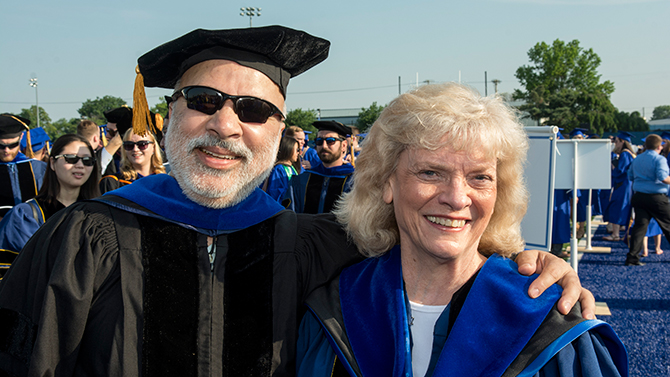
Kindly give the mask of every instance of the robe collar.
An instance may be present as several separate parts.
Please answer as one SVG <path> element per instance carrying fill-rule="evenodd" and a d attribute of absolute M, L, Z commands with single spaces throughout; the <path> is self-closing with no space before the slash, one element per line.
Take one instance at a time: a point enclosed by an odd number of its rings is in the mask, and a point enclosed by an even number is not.
<path fill-rule="evenodd" d="M 552 286 L 535 300 L 527 296 L 528 286 L 535 277 L 526 277 L 519 274 L 513 261 L 494 255 L 489 258 L 478 274 L 453 325 L 437 363 L 433 376 L 501 375 L 521 351 L 559 298 L 561 290 L 558 286 Z M 340 278 L 340 297 L 344 322 L 352 349 L 363 375 L 411 376 L 411 354 L 409 338 L 409 330 L 399 247 L 397 246 L 379 258 L 370 258 L 344 270 Z"/>
<path fill-rule="evenodd" d="M 323 164 L 319 164 L 306 171 L 308 172 L 323 176 L 330 177 L 338 177 L 343 178 L 348 175 L 352 174 L 354 171 L 354 167 L 350 164 L 345 164 L 338 166 L 330 168 L 323 166 Z"/>
<path fill-rule="evenodd" d="M 284 209 L 283 207 L 264 192 L 257 188 L 244 200 L 235 206 L 221 209 L 216 209 L 203 206 L 189 199 L 182 191 L 175 178 L 166 174 L 157 174 L 143 178 L 104 195 L 100 200 L 110 203 L 104 199 L 109 195 L 117 196 L 128 200 L 148 210 L 153 214 L 175 223 L 200 229 L 221 232 L 229 232 L 246 228 L 259 223 L 273 216 Z M 130 211 L 132 210 L 124 206 L 112 204 L 118 208 Z M 135 209 L 131 212 L 139 212 Z"/>

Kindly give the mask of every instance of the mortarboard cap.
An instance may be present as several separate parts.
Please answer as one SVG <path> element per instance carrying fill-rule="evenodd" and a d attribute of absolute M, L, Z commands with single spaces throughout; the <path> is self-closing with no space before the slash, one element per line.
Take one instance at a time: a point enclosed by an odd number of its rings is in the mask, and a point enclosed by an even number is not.
<path fill-rule="evenodd" d="M 211 30 L 197 29 L 148 52 L 138 59 L 138 65 L 146 87 L 159 87 L 171 89 L 186 70 L 199 63 L 209 60 L 219 59 L 235 61 L 240 64 L 260 71 L 278 85 L 284 97 L 289 79 L 306 71 L 327 58 L 330 44 L 327 40 L 313 36 L 305 32 L 275 25 L 266 27 L 222 30 Z"/>
<path fill-rule="evenodd" d="M 666 131 L 665 131 L 660 135 L 662 139 L 670 140 L 670 132 Z"/>
<path fill-rule="evenodd" d="M 28 130 L 31 122 L 27 119 L 19 116 L 6 113 L 2 113 L 4 114 L 0 114 L 0 138 L 14 138 L 20 136 L 23 132 Z"/>
<path fill-rule="evenodd" d="M 352 134 L 352 131 L 350 127 L 346 126 L 339 122 L 330 120 L 328 121 L 315 121 L 312 125 L 320 131 L 329 131 L 334 132 L 344 137 L 346 137 Z"/>
<path fill-rule="evenodd" d="M 123 136 L 128 129 L 132 127 L 133 111 L 131 107 L 125 106 L 106 111 L 103 113 L 108 123 L 115 123 L 120 136 Z"/>
<path fill-rule="evenodd" d="M 47 143 L 51 141 L 50 137 L 42 127 L 38 127 L 36 128 L 30 129 L 30 138 L 32 147 L 32 151 L 35 152 L 39 151 L 45 147 Z M 27 146 L 27 141 L 28 137 L 26 136 L 21 139 L 20 145 L 22 150 L 26 150 Z"/>
<path fill-rule="evenodd" d="M 580 128 L 575 128 L 569 133 L 570 138 L 574 138 L 581 135 L 583 138 L 587 138 L 586 137 L 585 131 L 586 133 L 588 130 Z"/>
<path fill-rule="evenodd" d="M 630 143 L 633 136 L 631 133 L 623 131 L 621 131 L 615 136 L 622 140 L 624 140 Z"/>
<path fill-rule="evenodd" d="M 143 87 L 159 87 L 171 89 L 188 69 L 201 62 L 219 59 L 233 61 L 241 65 L 255 69 L 264 74 L 278 86 L 285 98 L 289 79 L 306 71 L 327 58 L 330 44 L 327 40 L 313 36 L 305 32 L 275 25 L 257 28 L 214 30 L 197 29 L 153 49 L 140 57 L 138 63 L 133 106 L 136 111 L 133 125 L 141 134 L 142 118 L 148 119 L 148 107 Z"/>
<path fill-rule="evenodd" d="M 25 131 L 29 130 L 30 120 L 19 116 L 6 113 L 0 115 L 0 138 L 14 138 L 20 136 Z M 26 156 L 30 158 L 34 157 L 34 155 L 31 147 L 30 133 L 28 133 L 26 139 Z"/>

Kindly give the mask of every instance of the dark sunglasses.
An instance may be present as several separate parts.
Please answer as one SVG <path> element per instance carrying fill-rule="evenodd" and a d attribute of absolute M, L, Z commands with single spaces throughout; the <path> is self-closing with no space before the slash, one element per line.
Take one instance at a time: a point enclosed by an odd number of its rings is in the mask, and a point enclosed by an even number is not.
<path fill-rule="evenodd" d="M 321 138 L 319 137 L 315 139 L 315 143 L 317 146 L 322 145 L 324 141 L 325 141 L 328 146 L 332 146 L 336 141 L 342 141 L 346 139 L 341 138 L 337 138 L 333 137 Z"/>
<path fill-rule="evenodd" d="M 133 151 L 136 144 L 138 148 L 141 151 L 146 150 L 149 144 L 153 144 L 153 141 L 142 140 L 141 141 L 135 142 L 129 141 L 125 141 L 123 142 L 123 146 L 126 151 Z"/>
<path fill-rule="evenodd" d="M 111 138 L 115 137 L 118 131 L 117 130 L 109 129 L 111 128 L 106 128 L 106 132 L 107 132 L 109 138 Z"/>
<path fill-rule="evenodd" d="M 0 143 L 0 149 L 13 149 L 19 146 L 19 142 L 14 142 L 16 143 L 8 144 L 4 144 Z"/>
<path fill-rule="evenodd" d="M 172 95 L 173 102 L 183 96 L 187 103 L 188 108 L 210 115 L 215 114 L 218 110 L 222 109 L 225 103 L 229 98 L 232 102 L 234 111 L 242 122 L 255 123 L 265 123 L 269 117 L 278 114 L 283 119 L 285 119 L 284 114 L 273 104 L 265 100 L 251 96 L 235 96 L 224 93 L 215 89 L 203 86 L 186 86 Z"/>
<path fill-rule="evenodd" d="M 81 160 L 84 166 L 92 166 L 94 165 L 96 161 L 95 157 L 88 156 L 82 157 L 76 155 L 65 154 L 61 155 L 54 156 L 52 157 L 56 160 L 62 157 L 65 161 L 66 163 L 74 165 L 75 164 L 80 160 Z"/>

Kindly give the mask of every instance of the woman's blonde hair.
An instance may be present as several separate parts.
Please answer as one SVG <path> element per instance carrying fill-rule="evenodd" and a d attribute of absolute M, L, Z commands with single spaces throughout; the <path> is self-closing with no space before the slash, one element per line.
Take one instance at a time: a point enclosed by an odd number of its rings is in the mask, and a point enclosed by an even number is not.
<path fill-rule="evenodd" d="M 343 195 L 334 212 L 362 253 L 367 256 L 379 256 L 400 242 L 393 204 L 384 203 L 382 195 L 385 186 L 396 169 L 400 154 L 409 149 L 421 149 L 434 150 L 447 146 L 457 151 L 472 150 L 479 147 L 487 156 L 497 160 L 497 198 L 493 215 L 479 243 L 479 252 L 486 256 L 496 253 L 506 256 L 523 249 L 524 243 L 519 225 L 526 212 L 529 195 L 525 186 L 523 173 L 528 147 L 528 139 L 514 111 L 498 97 L 483 97 L 470 88 L 458 83 L 426 85 L 402 95 L 391 102 L 373 125 L 364 141 L 353 178 L 353 187 L 349 193 Z"/>
<path fill-rule="evenodd" d="M 154 152 L 151 158 L 151 174 L 165 173 L 166 171 L 163 165 L 162 155 L 158 144 L 155 137 L 151 132 L 147 132 L 148 138 L 152 142 Z M 127 152 L 124 148 L 121 154 L 120 169 L 124 180 L 136 180 L 138 176 L 137 172 L 130 161 L 127 157 Z M 123 141 L 129 141 L 133 133 L 132 127 L 125 132 L 123 137 Z"/>

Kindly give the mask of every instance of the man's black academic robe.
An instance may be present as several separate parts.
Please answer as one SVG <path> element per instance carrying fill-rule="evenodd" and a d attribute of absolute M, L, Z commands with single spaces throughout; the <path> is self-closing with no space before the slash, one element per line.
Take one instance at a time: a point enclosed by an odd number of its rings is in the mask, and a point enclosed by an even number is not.
<path fill-rule="evenodd" d="M 75 204 L 51 218 L 27 244 L 0 285 L 0 375 L 137 376 L 284 376 L 293 374 L 297 326 L 302 314 L 302 302 L 311 291 L 336 276 L 343 267 L 361 259 L 331 215 L 297 215 L 289 211 L 281 211 L 258 223 L 240 230 L 220 232 L 215 238 L 216 254 L 212 267 L 207 246 L 207 236 L 201 229 L 161 217 L 128 200 L 107 195 L 102 198 L 108 203 L 94 201 Z"/>

